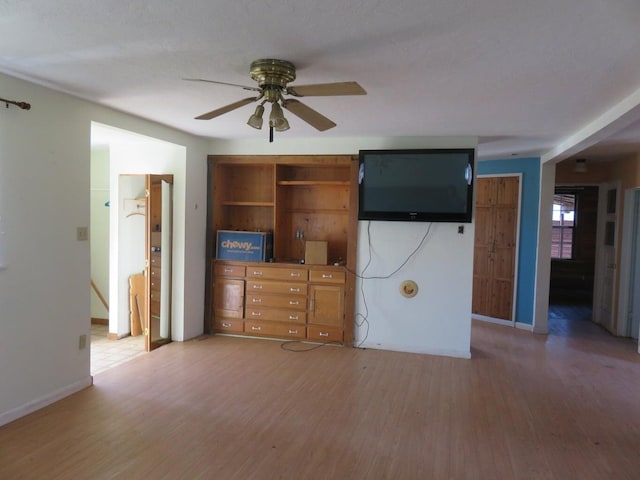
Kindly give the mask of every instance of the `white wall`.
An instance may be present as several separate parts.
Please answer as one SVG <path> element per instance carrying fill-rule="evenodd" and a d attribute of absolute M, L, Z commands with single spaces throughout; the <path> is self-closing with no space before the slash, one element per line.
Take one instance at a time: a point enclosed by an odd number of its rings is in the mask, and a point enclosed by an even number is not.
<path fill-rule="evenodd" d="M 118 200 L 111 203 L 109 210 L 110 216 L 115 218 L 114 225 L 115 232 L 112 236 L 118 239 L 114 242 L 110 242 L 111 248 L 119 253 L 112 256 L 113 262 L 109 262 L 112 272 L 109 278 L 114 280 L 114 288 L 110 289 L 111 293 L 109 302 L 112 306 L 109 318 L 109 331 L 116 334 L 120 338 L 130 333 L 129 277 L 133 274 L 142 273 L 145 267 L 146 224 L 145 217 L 140 215 L 127 216 L 129 212 L 124 208 L 125 200 L 144 198 L 145 184 L 145 175 L 118 175 L 112 188 L 118 193 L 111 196 Z"/>
<path fill-rule="evenodd" d="M 107 146 L 91 148 L 90 183 L 90 218 L 90 230 L 89 234 L 91 257 L 91 277 L 101 294 L 108 302 L 109 292 L 109 208 L 105 205 L 109 200 L 110 196 L 109 187 L 109 151 Z M 96 292 L 92 288 L 91 295 L 91 318 L 108 319 L 110 314 L 100 300 Z"/>
<path fill-rule="evenodd" d="M 356 343 L 365 347 L 445 355 L 470 358 L 471 309 L 474 224 L 464 224 L 464 234 L 458 234 L 458 224 L 434 223 L 424 245 L 411 261 L 396 275 L 388 279 L 364 280 L 364 297 L 361 293 L 359 280 L 356 289 L 356 313 L 367 316 L 365 323 L 360 316 L 357 323 L 363 325 L 356 328 Z M 357 154 L 360 149 L 474 147 L 478 144 L 476 137 L 436 138 L 432 137 L 370 138 L 320 138 L 301 140 L 288 140 L 281 135 L 271 144 L 266 141 L 211 141 L 210 152 L 214 154 Z M 373 252 L 372 261 L 364 276 L 383 276 L 395 270 L 419 244 L 429 224 L 400 222 L 372 222 L 370 228 Z M 358 243 L 358 273 L 361 273 L 368 260 L 367 222 L 359 222 Z M 400 295 L 399 287 L 402 280 L 415 280 L 419 287 L 419 294 L 410 300 Z"/>
<path fill-rule="evenodd" d="M 11 77 L 0 74 L 0 87 L 3 97 L 32 103 L 31 111 L 3 107 L 0 116 L 0 216 L 2 251 L 6 268 L 0 271 L 0 425 L 5 423 L 91 384 L 89 349 L 79 349 L 79 336 L 90 334 L 90 242 L 76 241 L 76 227 L 90 227 L 90 130 L 92 121 L 114 126 L 177 144 L 186 147 L 185 186 L 185 202 L 175 216 L 183 218 L 184 242 L 181 274 L 185 293 L 181 308 L 183 313 L 183 338 L 190 338 L 202 332 L 203 324 L 205 261 L 206 169 L 207 141 Z"/>

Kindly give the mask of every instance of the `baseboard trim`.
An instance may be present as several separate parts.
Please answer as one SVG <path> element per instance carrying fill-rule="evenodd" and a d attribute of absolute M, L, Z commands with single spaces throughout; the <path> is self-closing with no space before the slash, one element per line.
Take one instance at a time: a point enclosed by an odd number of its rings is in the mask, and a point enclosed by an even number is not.
<path fill-rule="evenodd" d="M 109 324 L 109 319 L 102 318 L 98 318 L 92 317 L 91 320 L 91 324 L 100 325 L 104 325 L 108 326 Z"/>
<path fill-rule="evenodd" d="M 535 332 L 534 331 L 533 325 L 520 322 L 514 322 L 506 320 L 493 318 L 480 315 L 472 315 L 472 319 L 486 322 L 505 326 L 523 330 L 531 332 Z"/>
<path fill-rule="evenodd" d="M 40 398 L 0 414 L 0 426 L 4 425 L 43 408 L 77 392 L 93 385 L 93 376 L 89 376 L 51 393 Z"/>
<path fill-rule="evenodd" d="M 383 350 L 407 353 L 421 354 L 451 357 L 465 359 L 471 359 L 471 351 L 462 351 L 445 349 L 429 348 L 422 348 L 407 346 L 402 346 L 385 344 L 369 343 L 359 344 L 356 339 L 353 345 L 359 345 L 354 348 L 372 349 Z"/>
<path fill-rule="evenodd" d="M 516 322 L 515 324 L 515 328 L 531 332 L 533 333 L 534 329 L 533 330 L 533 325 L 520 322 Z"/>
<path fill-rule="evenodd" d="M 500 325 L 511 327 L 514 327 L 515 325 L 513 321 L 503 320 L 505 319 L 499 319 L 491 317 L 480 315 L 472 315 L 472 319 Z"/>

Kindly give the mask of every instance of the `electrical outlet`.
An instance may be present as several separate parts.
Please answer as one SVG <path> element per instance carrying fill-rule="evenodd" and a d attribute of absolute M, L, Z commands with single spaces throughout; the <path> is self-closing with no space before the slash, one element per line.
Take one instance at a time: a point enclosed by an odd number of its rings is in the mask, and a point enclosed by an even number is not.
<path fill-rule="evenodd" d="M 79 336 L 79 340 L 78 345 L 79 350 L 82 350 L 87 347 L 86 346 L 87 338 L 86 334 L 84 334 Z"/>
<path fill-rule="evenodd" d="M 77 241 L 87 241 L 88 239 L 88 227 L 77 227 Z"/>

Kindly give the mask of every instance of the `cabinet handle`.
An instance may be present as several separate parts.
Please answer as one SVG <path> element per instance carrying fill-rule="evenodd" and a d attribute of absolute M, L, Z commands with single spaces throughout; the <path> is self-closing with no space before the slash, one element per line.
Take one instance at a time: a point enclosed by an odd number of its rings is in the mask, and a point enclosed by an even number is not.
<path fill-rule="evenodd" d="M 301 276 L 300 272 L 290 272 L 290 276 L 293 277 L 299 277 Z"/>
<path fill-rule="evenodd" d="M 289 319 L 292 320 L 298 320 L 299 318 L 299 316 L 297 315 L 289 315 Z"/>
<path fill-rule="evenodd" d="M 222 327 L 226 328 L 230 328 L 232 326 L 231 323 L 223 322 L 222 325 Z"/>
<path fill-rule="evenodd" d="M 256 312 L 255 311 L 251 312 L 252 317 L 253 316 L 257 316 L 257 317 L 261 316 L 261 312 Z"/>
<path fill-rule="evenodd" d="M 255 276 L 262 276 L 263 274 L 263 272 L 261 271 L 254 271 L 253 274 Z"/>
<path fill-rule="evenodd" d="M 261 289 L 264 287 L 260 284 L 254 284 L 253 287 L 255 289 Z"/>
<path fill-rule="evenodd" d="M 224 268 L 224 273 L 231 273 L 234 271 L 230 268 Z"/>
<path fill-rule="evenodd" d="M 290 290 L 290 292 L 296 293 L 300 292 L 300 288 L 295 287 L 291 287 Z"/>
<path fill-rule="evenodd" d="M 332 279 L 333 277 L 333 275 L 331 274 L 322 274 L 322 278 L 325 279 Z"/>
<path fill-rule="evenodd" d="M 292 300 L 288 303 L 291 305 L 299 305 L 299 301 L 296 300 Z"/>
<path fill-rule="evenodd" d="M 262 298 L 252 298 L 252 303 L 262 303 Z"/>
<path fill-rule="evenodd" d="M 324 337 L 328 337 L 329 335 L 329 333 L 321 332 L 319 332 L 319 336 Z"/>
<path fill-rule="evenodd" d="M 289 329 L 288 332 L 290 334 L 298 334 L 298 330 L 293 330 Z"/>
<path fill-rule="evenodd" d="M 259 326 L 252 326 L 251 329 L 253 331 L 260 331 L 261 329 L 261 327 Z"/>

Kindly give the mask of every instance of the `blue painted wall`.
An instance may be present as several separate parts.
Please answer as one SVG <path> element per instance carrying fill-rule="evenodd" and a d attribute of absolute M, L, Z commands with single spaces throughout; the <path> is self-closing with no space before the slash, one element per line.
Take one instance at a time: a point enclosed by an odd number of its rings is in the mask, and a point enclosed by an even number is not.
<path fill-rule="evenodd" d="M 540 178 L 540 157 L 532 158 L 495 160 L 482 160 L 477 163 L 477 175 L 490 175 L 522 173 L 522 181 L 521 214 L 520 221 L 519 254 L 517 277 L 516 310 L 516 321 L 522 323 L 533 325 L 537 239 L 539 216 L 538 208 L 539 204 Z"/>

